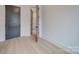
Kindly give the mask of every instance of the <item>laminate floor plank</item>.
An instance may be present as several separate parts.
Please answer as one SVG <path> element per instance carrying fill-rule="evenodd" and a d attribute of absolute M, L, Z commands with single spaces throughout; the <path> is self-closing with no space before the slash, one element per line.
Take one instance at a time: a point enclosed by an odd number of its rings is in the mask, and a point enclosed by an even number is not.
<path fill-rule="evenodd" d="M 68 54 L 68 52 L 67 52 L 62 49 L 47 41 L 43 39 L 40 39 L 39 37 L 38 42 L 35 42 L 34 39 L 33 41 L 31 37 L 17 37 L 19 38 L 15 38 L 8 40 L 3 41 L 5 42 L 0 42 L 0 54 Z"/>

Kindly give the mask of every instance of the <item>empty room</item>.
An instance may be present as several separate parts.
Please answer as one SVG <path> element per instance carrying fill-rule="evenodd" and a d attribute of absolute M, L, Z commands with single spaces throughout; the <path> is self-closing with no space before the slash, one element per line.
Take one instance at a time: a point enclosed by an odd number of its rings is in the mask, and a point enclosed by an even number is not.
<path fill-rule="evenodd" d="M 79 23 L 79 6 L 77 5 L 0 5 L 0 54 L 78 54 L 79 52 L 79 25 L 78 27 Z"/>

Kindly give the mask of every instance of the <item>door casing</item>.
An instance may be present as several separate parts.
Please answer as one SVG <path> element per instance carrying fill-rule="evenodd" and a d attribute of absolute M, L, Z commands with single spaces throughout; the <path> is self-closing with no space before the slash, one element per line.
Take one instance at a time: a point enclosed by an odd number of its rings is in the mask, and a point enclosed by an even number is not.
<path fill-rule="evenodd" d="M 31 9 L 30 11 L 31 15 L 31 33 L 32 39 L 34 39 L 37 43 L 39 36 L 39 7 L 37 5 L 36 7 Z M 36 22 L 34 26 L 33 20 L 34 21 Z M 34 14 L 35 12 L 36 16 Z M 34 31 L 35 28 L 35 33 Z M 34 17 L 36 18 L 33 18 Z M 34 27 L 34 28 L 33 29 L 33 27 Z"/>

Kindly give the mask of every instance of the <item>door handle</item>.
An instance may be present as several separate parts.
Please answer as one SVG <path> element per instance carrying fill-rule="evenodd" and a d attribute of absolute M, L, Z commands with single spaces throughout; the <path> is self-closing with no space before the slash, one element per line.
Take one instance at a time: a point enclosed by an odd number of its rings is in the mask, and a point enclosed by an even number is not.
<path fill-rule="evenodd" d="M 37 29 L 39 26 L 36 26 Z"/>

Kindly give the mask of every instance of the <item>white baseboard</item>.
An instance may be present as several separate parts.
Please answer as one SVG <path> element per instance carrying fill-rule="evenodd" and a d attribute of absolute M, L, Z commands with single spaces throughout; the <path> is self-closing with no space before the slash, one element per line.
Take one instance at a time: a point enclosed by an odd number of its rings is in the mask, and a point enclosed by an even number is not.
<path fill-rule="evenodd" d="M 57 42 L 53 40 L 54 41 L 50 41 L 50 40 L 46 38 L 41 38 L 48 41 L 53 44 L 57 46 L 65 51 L 66 51 L 71 54 L 77 53 L 75 52 L 70 49 L 63 46 L 61 45 L 63 44 L 60 44 Z"/>
<path fill-rule="evenodd" d="M 4 40 L 0 40 L 0 42 L 6 41 Z"/>

